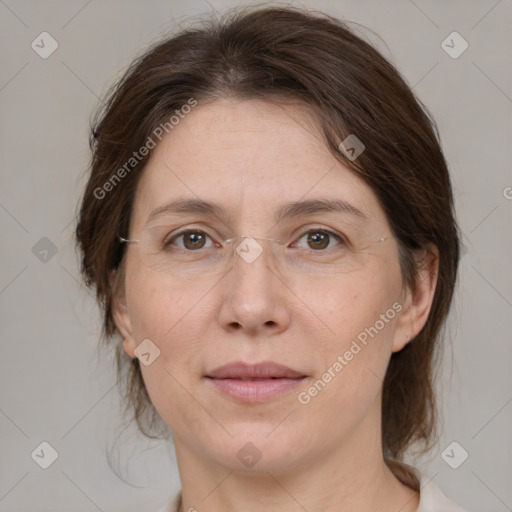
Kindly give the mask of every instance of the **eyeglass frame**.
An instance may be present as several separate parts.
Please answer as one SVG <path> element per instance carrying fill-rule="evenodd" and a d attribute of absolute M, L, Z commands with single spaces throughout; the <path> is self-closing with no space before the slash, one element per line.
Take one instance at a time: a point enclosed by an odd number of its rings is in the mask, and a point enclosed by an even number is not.
<path fill-rule="evenodd" d="M 267 237 L 259 235 L 236 235 L 238 236 L 231 237 L 227 239 L 221 241 L 231 243 L 233 240 L 241 238 L 244 239 L 244 238 L 261 239 L 277 242 L 281 244 L 283 241 L 276 239 Z M 122 244 L 134 244 L 140 242 L 140 240 L 132 240 L 122 237 L 117 233 L 117 237 Z M 380 237 L 371 244 L 378 244 L 390 239 L 397 238 L 396 236 L 390 236 L 386 237 Z M 116 271 L 119 265 L 119 263 L 116 267 Z M 232 250 L 236 251 L 236 247 Z M 248 261 L 243 258 L 244 261 Z"/>

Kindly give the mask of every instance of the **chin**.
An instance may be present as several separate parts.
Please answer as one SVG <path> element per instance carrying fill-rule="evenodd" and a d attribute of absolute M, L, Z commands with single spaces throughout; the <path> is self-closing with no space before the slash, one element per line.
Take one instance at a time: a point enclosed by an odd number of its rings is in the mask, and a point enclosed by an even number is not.
<path fill-rule="evenodd" d="M 302 459 L 307 456 L 305 449 L 308 445 L 304 443 L 304 435 L 299 439 L 288 430 L 275 424 L 270 427 L 266 424 L 258 426 L 246 424 L 235 433 L 233 428 L 226 429 L 234 436 L 224 438 L 225 442 L 215 443 L 216 447 L 215 452 L 209 454 L 216 462 L 230 471 L 252 475 L 260 474 L 268 476 L 268 473 L 274 474 L 285 473 L 296 468 Z M 300 431 L 294 428 L 294 432 Z M 278 432 L 279 428 L 283 429 Z"/>

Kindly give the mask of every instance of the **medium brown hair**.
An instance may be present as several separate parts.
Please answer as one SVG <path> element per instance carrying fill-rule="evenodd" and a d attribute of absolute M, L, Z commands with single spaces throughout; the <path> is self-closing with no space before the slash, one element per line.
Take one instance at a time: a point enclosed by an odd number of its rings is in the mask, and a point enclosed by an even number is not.
<path fill-rule="evenodd" d="M 440 145 L 438 131 L 427 111 L 391 63 L 345 23 L 324 14 L 292 8 L 269 7 L 230 12 L 219 20 L 210 20 L 159 42 L 134 61 L 108 95 L 103 108 L 98 111 L 91 134 L 92 159 L 89 178 L 82 201 L 76 235 L 81 254 L 81 269 L 87 285 L 94 286 L 103 312 L 103 340 L 115 340 L 118 374 L 126 379 L 123 389 L 126 410 L 130 409 L 140 430 L 149 437 L 159 421 L 143 382 L 138 359 L 127 356 L 117 338 L 113 314 L 114 293 L 109 275 L 122 261 L 122 248 L 116 234 L 128 234 L 134 193 L 149 155 L 136 162 L 130 160 L 134 151 L 143 146 L 156 128 L 193 98 L 199 105 L 227 97 L 298 102 L 308 106 L 315 115 L 327 146 L 337 159 L 364 179 L 376 194 L 398 241 L 402 274 L 405 281 L 413 290 L 417 277 L 413 251 L 434 244 L 439 250 L 439 272 L 431 310 L 423 330 L 404 349 L 392 355 L 383 384 L 382 425 L 383 452 L 388 464 L 401 480 L 417 487 L 417 479 L 396 463 L 414 443 L 429 449 L 436 436 L 436 411 L 434 391 L 435 363 L 443 328 L 452 300 L 459 258 L 459 234 L 455 218 L 449 173 Z M 349 134 L 355 134 L 365 144 L 365 151 L 355 160 L 350 159 L 337 147 Z M 122 179 L 111 181 L 120 168 L 125 168 Z"/>

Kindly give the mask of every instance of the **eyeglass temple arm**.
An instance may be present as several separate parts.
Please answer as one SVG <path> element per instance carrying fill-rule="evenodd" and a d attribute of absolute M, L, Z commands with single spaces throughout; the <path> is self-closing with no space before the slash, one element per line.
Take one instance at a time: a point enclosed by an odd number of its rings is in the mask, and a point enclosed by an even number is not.
<path fill-rule="evenodd" d="M 137 240 L 131 240 L 124 238 L 119 235 L 117 235 L 118 238 L 120 242 L 125 243 L 135 243 L 139 241 Z"/>

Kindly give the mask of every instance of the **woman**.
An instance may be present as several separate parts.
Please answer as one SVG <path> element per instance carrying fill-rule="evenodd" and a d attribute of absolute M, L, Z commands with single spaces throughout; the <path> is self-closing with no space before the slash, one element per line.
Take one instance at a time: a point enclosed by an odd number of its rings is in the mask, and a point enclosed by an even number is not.
<path fill-rule="evenodd" d="M 459 257 L 459 241 L 449 176 L 435 126 L 394 67 L 337 19 L 289 8 L 262 8 L 235 14 L 160 42 L 135 61 L 111 93 L 93 128 L 91 173 L 83 198 L 77 232 L 85 281 L 95 287 L 104 315 L 104 337 L 115 344 L 120 377 L 125 378 L 125 398 L 142 433 L 173 434 L 182 489 L 165 511 L 297 510 L 322 511 L 408 511 L 461 510 L 402 459 L 410 447 L 429 449 L 435 439 L 436 419 L 432 369 L 454 289 Z"/>

